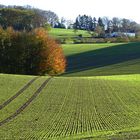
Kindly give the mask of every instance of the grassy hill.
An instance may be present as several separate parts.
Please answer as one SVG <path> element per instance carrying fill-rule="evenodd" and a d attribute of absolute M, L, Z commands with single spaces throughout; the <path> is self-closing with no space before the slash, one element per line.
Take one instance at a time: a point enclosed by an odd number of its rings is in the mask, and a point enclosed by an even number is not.
<path fill-rule="evenodd" d="M 120 43 L 105 43 L 101 44 L 67 44 L 63 45 L 63 49 L 68 61 L 67 68 L 67 70 L 65 76 L 93 76 L 98 75 L 96 76 L 103 75 L 107 75 L 134 74 L 139 74 L 140 72 L 140 43 L 126 43 L 128 44 Z"/>
<path fill-rule="evenodd" d="M 120 140 L 125 139 L 129 140 L 136 139 L 140 139 L 140 83 L 140 43 L 103 43 L 101 44 L 67 44 L 63 45 L 63 49 L 68 61 L 67 69 L 66 73 L 61 76 L 57 77 L 40 76 L 10 75 L 0 74 L 0 139 L 26 139 L 33 140 L 31 139 L 64 140 L 108 140 Z"/>
<path fill-rule="evenodd" d="M 73 29 L 66 29 L 56 28 L 52 28 L 49 32 L 50 35 L 56 38 L 71 38 L 78 37 L 78 35 L 82 35 L 84 37 L 90 37 L 90 35 L 87 31 L 83 30 L 77 30 L 76 34 Z"/>
<path fill-rule="evenodd" d="M 122 138 L 129 139 L 140 138 L 140 94 L 139 95 L 140 89 L 139 87 L 140 83 L 140 75 L 123 75 L 121 76 L 106 76 L 84 77 L 55 77 L 50 80 L 46 86 L 42 88 L 39 95 L 29 104 L 27 104 L 29 100 L 37 89 L 41 86 L 48 77 L 40 77 L 35 80 L 31 85 L 24 90 L 22 94 L 17 97 L 5 107 L 0 110 L 0 139 L 85 139 L 114 139 L 121 140 Z M 33 77 L 26 76 L 0 75 L 1 82 L 1 90 L 0 95 L 4 99 L 0 101 L 0 105 L 1 104 L 15 94 L 11 89 L 16 89 L 15 92 L 17 91 L 27 84 Z M 13 114 L 18 111 L 19 113 L 15 116 L 14 116 L 8 120 L 2 126 L 1 122 Z M 8 86 L 9 88 L 8 95 L 5 90 Z M 26 104 L 28 105 L 26 108 L 20 107 Z M 13 79 L 12 86 L 8 83 Z M 2 84 L 3 80 L 6 84 Z M 18 109 L 22 109 L 20 113 Z M 20 82 L 15 82 L 16 81 L 22 81 Z M 11 95 L 9 96 L 9 92 Z"/>

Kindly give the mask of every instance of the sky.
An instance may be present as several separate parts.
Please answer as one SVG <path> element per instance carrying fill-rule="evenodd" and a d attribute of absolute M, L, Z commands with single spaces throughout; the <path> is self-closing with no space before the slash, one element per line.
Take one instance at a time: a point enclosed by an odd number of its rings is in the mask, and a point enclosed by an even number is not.
<path fill-rule="evenodd" d="M 59 17 L 59 18 L 63 17 L 67 19 L 75 20 L 75 19 L 80 13 L 81 15 L 84 14 L 89 15 L 93 17 L 103 17 L 105 16 L 110 18 L 114 17 L 127 18 L 135 21 L 138 23 L 140 23 L 140 15 L 138 11 L 140 3 L 140 0 L 0 0 L 0 4 L 7 5 L 30 5 L 36 8 L 39 8 L 45 10 L 50 10 L 56 13 Z"/>

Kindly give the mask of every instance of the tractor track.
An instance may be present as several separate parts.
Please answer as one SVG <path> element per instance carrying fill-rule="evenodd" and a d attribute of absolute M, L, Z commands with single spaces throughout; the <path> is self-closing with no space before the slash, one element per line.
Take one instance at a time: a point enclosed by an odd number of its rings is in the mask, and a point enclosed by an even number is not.
<path fill-rule="evenodd" d="M 11 115 L 5 119 L 1 121 L 0 122 L 0 126 L 1 126 L 9 122 L 17 116 L 28 106 L 29 106 L 29 105 L 39 94 L 44 88 L 47 84 L 52 78 L 51 77 L 49 78 L 43 82 L 41 86 L 37 89 L 31 97 L 31 98 L 28 99 L 27 102 L 26 102 L 19 108 Z"/>
<path fill-rule="evenodd" d="M 14 95 L 7 100 L 3 103 L 0 105 L 0 110 L 1 110 L 5 107 L 15 99 L 25 91 L 35 80 L 39 78 L 40 77 L 36 77 L 31 80 L 24 86 Z"/>

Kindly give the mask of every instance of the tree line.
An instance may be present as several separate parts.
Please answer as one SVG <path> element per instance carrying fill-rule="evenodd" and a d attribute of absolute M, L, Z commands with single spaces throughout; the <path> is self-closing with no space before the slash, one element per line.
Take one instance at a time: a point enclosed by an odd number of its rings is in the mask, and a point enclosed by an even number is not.
<path fill-rule="evenodd" d="M 140 31 L 140 25 L 135 22 L 125 18 L 112 17 L 114 18 L 110 19 L 107 17 L 98 17 L 100 18 L 93 17 L 86 15 L 79 15 L 77 16 L 75 21 L 67 20 L 63 18 L 59 19 L 58 15 L 55 13 L 49 10 L 47 11 L 35 8 L 32 7 L 28 5 L 24 6 L 14 6 L 16 5 L 10 6 L 0 5 L 0 25 L 5 29 L 10 26 L 11 26 L 16 30 L 26 30 L 30 31 L 32 29 L 39 27 L 43 27 L 48 28 L 52 27 L 57 28 L 71 28 L 75 30 L 75 31 L 79 29 L 82 30 L 87 30 L 91 35 L 96 36 L 96 34 L 100 36 L 102 36 L 105 34 L 115 32 L 126 32 L 135 33 Z"/>
<path fill-rule="evenodd" d="M 104 18 L 99 17 L 97 20 L 96 17 L 91 18 L 93 17 L 86 15 L 79 15 L 76 19 L 73 25 L 74 30 L 78 30 L 78 29 L 82 30 L 86 30 L 90 33 L 94 35 L 93 32 L 99 34 L 97 35 L 102 36 L 106 33 L 119 32 L 124 32 L 135 33 L 139 31 L 140 31 L 140 25 L 138 24 L 134 21 L 128 20 L 130 19 L 122 18 L 123 19 L 116 17 L 112 17 L 114 18 L 110 19 L 107 17 L 102 17 Z"/>
<path fill-rule="evenodd" d="M 2 28 L 0 28 L 0 73 L 24 74 L 39 75 L 50 74 L 48 75 L 62 74 L 65 70 L 66 64 L 66 60 L 63 53 L 62 49 L 59 44 L 57 44 L 55 40 L 49 37 L 46 31 L 42 28 L 37 28 L 29 32 L 21 31 L 16 31 L 12 29 L 14 28 L 9 27 L 5 30 Z"/>
<path fill-rule="evenodd" d="M 0 5 L 0 25 L 5 29 L 10 26 L 12 27 L 16 30 L 25 30 L 30 31 L 32 29 L 39 27 L 46 27 L 47 29 L 48 25 L 49 25 L 53 27 L 58 23 L 59 20 L 58 15 L 51 11 L 47 11 L 35 8 L 32 7 L 27 5 L 28 6 L 10 6 Z"/>
<path fill-rule="evenodd" d="M 62 17 L 60 20 L 58 16 L 55 12 L 48 10 L 43 10 L 36 8 L 31 7 L 30 5 L 22 6 L 8 5 L 10 6 L 0 5 L 0 25 L 5 29 L 10 26 L 14 28 L 16 30 L 25 30 L 30 31 L 30 30 L 35 28 L 42 27 L 49 29 L 51 28 L 49 27 L 60 28 L 66 28 L 66 24 L 70 25 L 72 22 L 71 20 L 67 20 Z"/>

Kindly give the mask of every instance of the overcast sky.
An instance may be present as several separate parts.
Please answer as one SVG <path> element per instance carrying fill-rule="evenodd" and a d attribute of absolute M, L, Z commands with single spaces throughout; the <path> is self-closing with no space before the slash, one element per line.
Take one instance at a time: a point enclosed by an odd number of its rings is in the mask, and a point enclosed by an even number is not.
<path fill-rule="evenodd" d="M 56 13 L 60 18 L 63 17 L 67 19 L 71 19 L 73 20 L 80 14 L 85 14 L 97 17 L 101 16 L 101 17 L 105 16 L 110 17 L 115 17 L 126 18 L 134 20 L 139 23 L 140 23 L 140 14 L 138 8 L 139 10 L 140 4 L 140 0 L 0 0 L 0 4 L 9 5 L 30 5 L 36 8 L 38 8 L 46 10 L 50 10 Z"/>

